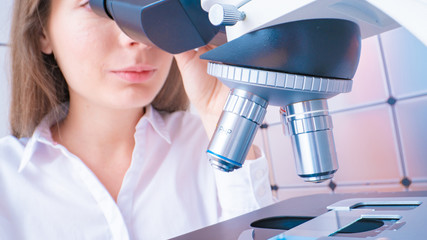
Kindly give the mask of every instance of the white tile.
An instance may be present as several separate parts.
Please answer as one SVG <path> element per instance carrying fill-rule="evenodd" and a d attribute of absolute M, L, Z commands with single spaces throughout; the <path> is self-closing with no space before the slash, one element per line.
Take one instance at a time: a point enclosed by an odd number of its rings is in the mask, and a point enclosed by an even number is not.
<path fill-rule="evenodd" d="M 267 108 L 267 112 L 264 121 L 265 122 L 270 124 L 279 123 L 281 122 L 280 115 L 280 106 L 276 106 L 270 105 Z"/>
<path fill-rule="evenodd" d="M 408 174 L 411 179 L 422 178 L 427 179 L 427 103 L 427 96 L 423 97 L 419 97 L 412 99 L 404 100 L 396 102 L 396 110 L 399 128 L 402 141 L 403 152 Z"/>
<path fill-rule="evenodd" d="M 425 183 L 412 183 L 409 188 L 410 191 L 427 191 L 427 182 Z"/>
<path fill-rule="evenodd" d="M 352 193 L 373 192 L 399 192 L 406 191 L 406 189 L 401 185 L 397 183 L 396 184 L 370 185 L 349 186 L 340 186 L 339 183 L 336 189 L 335 188 L 335 193 Z"/>
<path fill-rule="evenodd" d="M 0 43 L 8 43 L 10 28 L 12 16 L 12 10 L 13 0 L 1 0 L 0 15 Z"/>
<path fill-rule="evenodd" d="M 343 93 L 329 99 L 328 101 L 329 109 L 333 111 L 364 105 L 381 102 L 385 102 L 389 96 L 383 65 L 379 44 L 378 37 L 375 36 L 362 41 L 361 55 L 357 71 L 353 79 L 352 91 L 348 93 Z"/>
<path fill-rule="evenodd" d="M 9 100 L 10 96 L 9 91 L 9 72 L 8 68 L 9 68 L 7 59 L 8 57 L 8 48 L 6 47 L 0 47 L 0 137 L 2 137 L 8 134 L 9 132 L 8 114 L 9 108 Z"/>
<path fill-rule="evenodd" d="M 396 97 L 399 98 L 427 92 L 427 73 L 426 69 L 427 63 L 427 47 L 412 35 L 405 28 L 401 28 L 381 34 L 381 38 L 384 51 L 385 61 L 387 68 L 392 90 L 392 94 Z"/>
<path fill-rule="evenodd" d="M 318 194 L 325 194 L 325 193 L 329 194 L 333 194 L 331 190 L 327 187 L 325 186 L 323 187 L 305 187 L 297 188 L 283 189 L 279 189 L 278 192 L 278 197 L 277 195 L 278 200 L 285 200 L 291 198 L 309 195 Z"/>
<path fill-rule="evenodd" d="M 396 145 L 390 107 L 386 103 L 378 106 L 366 108 L 358 110 L 333 114 L 334 136 L 339 166 L 337 173 L 335 174 L 334 181 L 340 183 L 384 181 L 394 181 L 398 182 L 401 178 L 399 161 L 399 157 Z"/>

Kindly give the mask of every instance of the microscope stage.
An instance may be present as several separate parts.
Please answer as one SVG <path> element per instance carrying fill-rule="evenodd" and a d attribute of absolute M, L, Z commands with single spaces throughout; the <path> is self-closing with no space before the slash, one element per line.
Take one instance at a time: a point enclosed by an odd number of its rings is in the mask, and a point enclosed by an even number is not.
<path fill-rule="evenodd" d="M 400 240 L 404 239 L 419 240 L 427 239 L 427 229 L 425 225 L 427 221 L 427 192 L 397 192 L 395 193 L 365 193 L 343 194 L 319 194 L 299 197 L 288 199 L 255 211 L 175 238 L 177 240 L 183 239 L 190 240 L 194 239 L 215 240 L 250 240 L 254 239 L 283 240 L 326 240 L 330 239 L 339 240 L 373 239 L 380 240 Z"/>

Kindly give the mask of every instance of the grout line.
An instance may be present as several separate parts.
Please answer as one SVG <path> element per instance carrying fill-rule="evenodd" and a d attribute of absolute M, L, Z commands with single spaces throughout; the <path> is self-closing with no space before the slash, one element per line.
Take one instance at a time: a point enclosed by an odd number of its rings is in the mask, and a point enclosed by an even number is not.
<path fill-rule="evenodd" d="M 281 125 L 283 123 L 281 122 L 276 122 L 272 123 L 268 123 L 269 128 L 270 127 L 278 125 Z"/>
<path fill-rule="evenodd" d="M 404 155 L 403 153 L 402 138 L 399 127 L 395 105 L 391 105 L 392 118 L 394 127 L 394 132 L 397 145 L 400 158 L 400 165 L 403 177 L 407 177 L 408 176 L 406 168 Z M 393 97 L 392 92 L 391 84 L 385 57 L 383 44 L 382 43 L 381 37 L 382 36 L 378 35 L 378 39 L 380 50 L 383 65 L 387 86 L 390 96 L 391 97 Z"/>
<path fill-rule="evenodd" d="M 307 185 L 290 185 L 282 186 L 278 186 L 279 189 L 293 189 L 308 188 L 306 189 L 311 188 L 326 188 L 324 187 L 328 188 L 328 185 L 326 184 L 320 184 L 322 185 L 317 184 L 313 184 L 307 183 Z"/>
<path fill-rule="evenodd" d="M 400 158 L 400 162 L 402 170 L 403 176 L 401 177 L 408 177 L 407 171 L 406 169 L 405 158 L 403 153 L 402 136 L 399 128 L 396 110 L 394 106 L 391 106 L 392 117 L 393 119 L 393 123 L 395 131 L 395 137 L 397 145 Z"/>
<path fill-rule="evenodd" d="M 380 181 L 362 182 L 350 182 L 342 183 L 333 181 L 336 185 L 337 183 L 337 187 L 343 187 L 362 186 L 368 186 L 387 185 L 395 185 L 393 184 L 401 185 L 399 180 L 378 180 Z M 309 188 L 319 188 L 328 187 L 328 184 L 320 184 L 322 185 L 314 184 L 310 185 L 307 183 L 308 185 L 293 185 L 279 186 L 279 189 L 290 189 Z M 419 182 L 421 181 L 417 181 L 415 182 Z"/>
<path fill-rule="evenodd" d="M 409 100 L 416 98 L 423 97 L 427 96 L 427 92 L 423 93 L 420 93 L 408 96 L 400 97 L 402 98 L 397 98 L 398 101 L 402 101 Z"/>
<path fill-rule="evenodd" d="M 9 46 L 9 45 L 5 43 L 0 43 L 0 47 L 4 47 L 2 46 L 7 47 Z"/>
<path fill-rule="evenodd" d="M 412 183 L 427 183 L 427 179 L 412 179 Z"/>
<path fill-rule="evenodd" d="M 334 110 L 330 111 L 330 114 L 342 113 L 345 112 L 357 110 L 364 109 L 366 108 L 378 106 L 383 104 L 387 102 L 385 101 L 381 101 L 379 102 L 369 103 L 367 104 L 356 106 L 348 108 L 338 110 Z"/>
<path fill-rule="evenodd" d="M 380 50 L 381 58 L 383 65 L 384 72 L 386 81 L 387 88 L 390 97 L 393 97 L 393 92 L 391 86 L 390 80 L 388 72 L 388 68 L 386 62 L 386 60 L 384 52 L 384 48 L 382 42 L 381 37 L 382 36 L 378 35 L 378 41 Z"/>
<path fill-rule="evenodd" d="M 352 183 L 336 183 L 337 185 L 337 187 L 344 187 L 361 186 L 370 186 L 387 185 L 393 185 L 397 184 L 397 185 L 401 186 L 400 182 L 398 181 L 386 181 L 382 182 L 370 182 Z"/>

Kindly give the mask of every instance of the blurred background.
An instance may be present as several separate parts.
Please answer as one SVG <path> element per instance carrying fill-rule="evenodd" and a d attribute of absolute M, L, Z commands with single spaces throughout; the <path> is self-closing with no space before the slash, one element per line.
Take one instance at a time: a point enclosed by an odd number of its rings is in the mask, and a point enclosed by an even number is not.
<path fill-rule="evenodd" d="M 277 197 L 281 200 L 297 196 L 319 193 L 334 193 L 380 191 L 406 191 L 427 190 L 427 47 L 401 27 L 380 35 L 363 40 L 361 58 L 354 80 L 352 92 L 338 95 L 328 101 L 334 125 L 334 135 L 338 158 L 339 168 L 333 180 L 318 184 L 306 183 L 296 175 L 290 138 L 283 134 L 278 107 L 269 107 L 265 122 L 257 134 L 255 143 L 263 149 L 270 163 L 270 173 L 271 183 Z M 9 134 L 8 116 L 10 67 L 8 43 L 13 0 L 2 0 L 2 8 L 0 8 L 0 137 Z"/>

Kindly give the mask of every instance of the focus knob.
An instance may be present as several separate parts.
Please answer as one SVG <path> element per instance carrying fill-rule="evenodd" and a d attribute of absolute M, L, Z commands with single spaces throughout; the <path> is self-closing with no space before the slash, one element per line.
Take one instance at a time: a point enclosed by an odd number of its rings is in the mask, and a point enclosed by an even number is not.
<path fill-rule="evenodd" d="M 216 26 L 222 25 L 225 26 L 230 26 L 234 25 L 239 21 L 241 21 L 245 19 L 245 13 L 238 10 L 236 6 L 224 4 L 214 4 L 209 10 L 209 19 L 212 24 Z"/>

